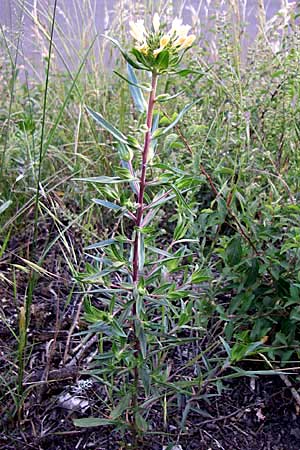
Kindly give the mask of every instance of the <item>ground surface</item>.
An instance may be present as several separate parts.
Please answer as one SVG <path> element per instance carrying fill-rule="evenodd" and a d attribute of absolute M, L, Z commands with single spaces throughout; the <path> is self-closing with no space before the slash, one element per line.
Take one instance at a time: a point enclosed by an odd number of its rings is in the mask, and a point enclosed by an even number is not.
<path fill-rule="evenodd" d="M 69 296 L 74 283 L 64 260 L 61 244 L 57 242 L 48 254 L 43 267 L 59 277 L 40 276 L 34 294 L 29 335 L 30 352 L 26 366 L 23 386 L 27 392 L 23 410 L 19 418 L 11 416 L 16 407 L 13 399 L 16 392 L 15 382 L 17 374 L 17 342 L 9 328 L 16 331 L 18 327 L 17 315 L 26 295 L 27 274 L 15 268 L 16 292 L 7 281 L 1 281 L 0 289 L 2 314 L 6 322 L 0 323 L 0 344 L 1 402 L 0 407 L 1 421 L 0 450 L 34 449 L 39 450 L 66 450 L 83 449 L 112 450 L 126 448 L 121 437 L 111 429 L 97 428 L 86 430 L 75 428 L 72 419 L 101 413 L 102 399 L 106 392 L 102 385 L 81 372 L 89 366 L 96 351 L 96 339 L 91 335 L 82 346 L 80 337 L 73 334 L 85 325 L 80 323 L 81 297 L 75 288 Z M 290 391 L 278 376 L 258 379 L 242 378 L 228 381 L 220 396 L 214 386 L 209 386 L 204 396 L 191 411 L 187 418 L 184 431 L 179 431 L 181 413 L 175 405 L 168 412 L 168 423 L 164 430 L 145 438 L 138 447 L 148 450 L 160 450 L 171 442 L 181 445 L 183 450 L 300 450 L 300 416 Z M 23 264 L 19 257 L 25 258 L 32 241 L 32 235 L 25 232 L 13 240 L 1 262 L 1 271 L 8 280 L 12 279 L 12 264 Z M 40 246 L 44 248 L 49 240 L 57 235 L 55 225 L 50 222 L 43 224 L 45 239 L 40 241 Z M 153 410 L 152 431 L 163 429 L 160 411 Z M 71 227 L 65 235 L 72 242 L 79 241 L 78 230 Z M 80 265 L 80 245 L 76 245 L 78 260 Z M 130 436 L 125 436 L 124 441 L 130 443 Z"/>

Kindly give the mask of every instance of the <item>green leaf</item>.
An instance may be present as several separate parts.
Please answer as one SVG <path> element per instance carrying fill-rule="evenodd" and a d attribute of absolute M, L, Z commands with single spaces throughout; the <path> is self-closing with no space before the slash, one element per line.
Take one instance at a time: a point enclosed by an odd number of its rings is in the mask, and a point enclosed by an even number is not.
<path fill-rule="evenodd" d="M 119 402 L 117 406 L 111 411 L 110 416 L 112 420 L 114 420 L 120 417 L 126 409 L 128 409 L 130 402 L 131 398 L 131 394 L 129 393 L 127 393 Z"/>
<path fill-rule="evenodd" d="M 80 273 L 78 278 L 79 278 L 81 282 L 86 283 L 96 284 L 98 283 L 103 284 L 103 277 L 104 277 L 110 274 L 110 273 L 118 271 L 120 268 L 124 266 L 124 263 L 120 262 L 121 263 L 116 263 L 113 265 L 94 274 L 86 276 L 82 276 Z"/>
<path fill-rule="evenodd" d="M 149 368 L 145 363 L 139 370 L 140 378 L 143 384 L 145 390 L 146 396 L 148 396 L 150 395 L 151 387 L 151 372 Z"/>
<path fill-rule="evenodd" d="M 140 272 L 142 271 L 144 267 L 145 257 L 145 249 L 144 240 L 144 236 L 142 233 L 138 232 L 138 268 Z"/>
<path fill-rule="evenodd" d="M 191 283 L 198 284 L 199 284 L 206 281 L 210 281 L 212 278 L 210 274 L 208 273 L 207 269 L 198 269 L 193 272 L 191 276 Z"/>
<path fill-rule="evenodd" d="M 112 42 L 120 51 L 125 60 L 134 68 L 141 70 L 145 70 L 149 71 L 149 68 L 143 65 L 138 63 L 131 58 L 127 52 L 123 49 L 121 45 L 117 40 L 106 35 L 101 34 L 103 35 L 102 36 L 106 38 Z"/>
<path fill-rule="evenodd" d="M 274 72 L 271 74 L 271 78 L 275 78 L 285 74 L 285 72 L 282 68 L 282 70 L 278 70 Z"/>
<path fill-rule="evenodd" d="M 130 81 L 129 86 L 130 92 L 134 102 L 136 108 L 140 113 L 144 113 L 147 109 L 147 105 L 140 87 L 139 87 L 137 78 L 136 77 L 135 73 L 131 65 L 127 63 L 127 67 L 128 75 Z"/>
<path fill-rule="evenodd" d="M 141 89 L 146 91 L 147 92 L 151 92 L 152 89 L 149 83 L 144 83 L 146 84 L 140 83 L 135 83 L 126 78 L 125 76 L 118 72 L 119 71 L 114 70 L 113 73 L 114 73 L 129 84 L 133 86 L 135 86 Z M 129 66 L 131 67 L 130 64 Z"/>
<path fill-rule="evenodd" d="M 240 263 L 242 256 L 242 249 L 241 240 L 240 236 L 235 236 L 228 244 L 225 252 L 226 260 L 229 266 L 231 267 Z"/>
<path fill-rule="evenodd" d="M 173 236 L 173 240 L 176 241 L 177 241 L 183 238 L 185 235 L 190 225 L 187 221 L 180 216 L 179 216 L 177 225 L 176 225 Z"/>
<path fill-rule="evenodd" d="M 111 324 L 112 325 L 113 333 L 115 336 L 122 337 L 126 338 L 128 336 L 122 328 L 119 322 L 114 318 L 113 317 Z"/>
<path fill-rule="evenodd" d="M 158 193 L 154 198 L 151 203 L 143 208 L 146 210 L 150 209 L 155 208 L 164 204 L 168 202 L 176 197 L 176 194 L 167 195 L 170 191 L 163 193 Z"/>
<path fill-rule="evenodd" d="M 178 202 L 180 202 L 192 216 L 196 217 L 196 213 L 191 210 L 189 205 L 188 204 L 185 200 L 182 194 L 177 188 L 174 184 L 171 186 L 174 191 L 175 191 Z"/>
<path fill-rule="evenodd" d="M 182 77 L 186 77 L 191 74 L 196 74 L 204 76 L 204 72 L 203 74 L 202 72 L 190 69 L 183 69 L 173 73 L 174 74 L 178 75 Z"/>
<path fill-rule="evenodd" d="M 160 52 L 156 60 L 156 65 L 158 66 L 159 70 L 163 71 L 167 69 L 169 64 L 170 55 L 168 50 L 163 50 L 165 51 Z"/>
<path fill-rule="evenodd" d="M 261 375 L 269 376 L 270 375 L 294 375 L 293 371 L 287 372 L 288 371 L 272 370 L 252 370 L 254 371 L 248 370 L 244 370 L 239 367 L 236 367 L 231 365 L 230 367 L 236 372 L 240 375 L 245 376 L 253 377 Z M 229 375 L 229 377 L 233 377 L 231 376 Z"/>
<path fill-rule="evenodd" d="M 85 428 L 96 427 L 101 426 L 116 425 L 121 423 L 117 421 L 109 419 L 103 419 L 91 417 L 87 418 L 77 419 L 73 419 L 73 421 L 74 425 L 78 427 Z"/>
<path fill-rule="evenodd" d="M 7 201 L 0 206 L 0 214 L 2 213 L 11 205 L 12 201 L 13 200 L 9 200 Z"/>
<path fill-rule="evenodd" d="M 148 63 L 144 55 L 139 51 L 135 48 L 132 48 L 130 52 L 130 53 L 134 55 L 138 62 L 145 67 L 147 67 L 147 69 L 145 70 L 151 71 L 151 67 L 149 67 Z"/>
<path fill-rule="evenodd" d="M 183 411 L 181 420 L 180 425 L 180 429 L 183 430 L 184 430 L 187 418 L 192 406 L 191 402 L 188 402 L 185 407 L 184 411 Z M 170 450 L 172 450 L 173 446 L 172 447 L 171 445 Z"/>
<path fill-rule="evenodd" d="M 219 337 L 219 338 L 221 341 L 227 354 L 230 359 L 231 357 L 231 349 L 228 343 L 220 336 Z"/>
<path fill-rule="evenodd" d="M 245 287 L 247 288 L 253 286 L 257 280 L 259 276 L 259 267 L 258 258 L 254 258 L 252 261 L 251 266 L 247 271 L 246 273 L 247 275 L 245 282 Z"/>
<path fill-rule="evenodd" d="M 176 118 L 170 125 L 165 128 L 161 128 L 157 130 L 154 134 L 154 137 L 157 137 L 162 136 L 169 132 L 172 128 L 174 128 L 184 115 L 195 105 L 199 103 L 203 99 L 199 98 L 197 99 L 191 103 L 186 105 L 178 114 Z"/>
<path fill-rule="evenodd" d="M 166 102 L 168 101 L 176 98 L 184 93 L 184 90 L 181 91 L 171 96 L 168 94 L 162 94 L 156 97 L 156 101 L 160 103 Z"/>
<path fill-rule="evenodd" d="M 104 240 L 90 245 L 86 247 L 85 246 L 85 250 L 90 250 L 102 248 L 110 245 L 116 242 L 115 241 L 114 239 L 107 239 L 109 240 Z"/>
<path fill-rule="evenodd" d="M 144 432 L 146 432 L 148 428 L 148 424 L 139 412 L 136 412 L 135 415 L 135 423 L 138 429 Z"/>
<path fill-rule="evenodd" d="M 86 106 L 86 109 L 89 115 L 100 125 L 114 137 L 120 142 L 125 143 L 123 144 L 128 144 L 128 141 L 125 135 L 104 119 L 101 114 L 93 111 L 93 110 Z"/>
<path fill-rule="evenodd" d="M 134 154 L 131 148 L 128 146 L 122 143 L 118 143 L 117 146 L 118 153 L 122 164 L 123 168 L 130 172 L 132 175 L 133 173 L 133 169 L 131 164 L 131 160 L 133 159 Z"/>
<path fill-rule="evenodd" d="M 184 311 L 180 314 L 178 322 L 178 327 L 181 327 L 186 324 L 191 320 L 191 316 L 186 312 Z"/>
<path fill-rule="evenodd" d="M 257 353 L 262 346 L 262 342 L 258 341 L 259 342 L 250 343 L 246 344 L 242 343 L 237 343 L 233 345 L 231 352 L 231 362 L 237 362 L 243 360 L 246 356 Z"/>
<path fill-rule="evenodd" d="M 134 180 L 135 179 L 131 178 L 122 179 L 118 177 L 98 176 L 100 177 L 75 178 L 72 180 L 76 181 L 89 182 L 103 184 L 116 184 L 129 182 Z"/>
<path fill-rule="evenodd" d="M 93 202 L 97 204 L 113 210 L 120 210 L 123 208 L 119 205 L 117 205 L 111 202 L 105 200 L 97 199 L 92 199 Z"/>
<path fill-rule="evenodd" d="M 135 325 L 136 323 L 136 334 L 138 338 L 140 345 L 141 353 L 144 360 L 146 359 L 147 355 L 147 339 L 142 322 L 140 320 L 136 320 Z"/>
<path fill-rule="evenodd" d="M 255 295 L 250 291 L 245 291 L 247 292 L 242 292 L 232 297 L 229 308 L 229 313 L 232 314 L 238 311 L 241 313 L 246 313 L 249 309 L 251 307 L 252 303 L 255 298 Z"/>
<path fill-rule="evenodd" d="M 299 320 L 300 322 L 300 307 L 298 306 L 296 307 L 294 307 L 291 311 L 290 316 L 290 320 L 293 320 L 298 322 Z"/>

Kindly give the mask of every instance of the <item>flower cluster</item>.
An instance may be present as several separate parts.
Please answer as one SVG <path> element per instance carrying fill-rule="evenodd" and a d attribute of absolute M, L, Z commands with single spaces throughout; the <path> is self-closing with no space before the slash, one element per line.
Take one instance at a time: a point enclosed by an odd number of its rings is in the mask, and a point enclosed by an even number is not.
<path fill-rule="evenodd" d="M 144 20 L 137 20 L 137 22 L 130 21 L 130 32 L 136 42 L 133 51 L 137 59 L 152 63 L 152 66 L 155 66 L 155 62 L 159 55 L 166 51 L 169 56 L 176 56 L 182 51 L 191 47 L 197 36 L 188 34 L 191 28 L 191 25 L 184 25 L 181 20 L 183 19 L 175 18 L 169 31 L 164 33 L 162 29 L 160 17 L 156 12 L 152 21 L 152 30 L 148 31 L 145 27 Z M 141 58 L 137 58 L 140 53 Z"/>

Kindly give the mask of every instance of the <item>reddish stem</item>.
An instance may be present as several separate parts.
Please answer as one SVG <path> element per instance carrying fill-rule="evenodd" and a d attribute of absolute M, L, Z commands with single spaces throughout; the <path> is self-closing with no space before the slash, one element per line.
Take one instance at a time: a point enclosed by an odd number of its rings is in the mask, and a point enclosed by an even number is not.
<path fill-rule="evenodd" d="M 140 185 L 138 197 L 138 206 L 135 224 L 136 228 L 136 233 L 134 242 L 133 263 L 133 280 L 134 284 L 137 284 L 139 277 L 139 228 L 142 224 L 144 207 L 144 195 L 146 183 L 146 179 L 147 165 L 151 141 L 151 131 L 153 119 L 153 113 L 155 101 L 157 82 L 157 75 L 154 71 L 152 74 L 152 82 L 151 87 L 152 87 L 148 101 L 147 118 L 146 122 L 147 130 L 144 143 L 142 158 L 142 163 L 140 181 Z M 135 304 L 133 306 L 133 316 L 136 312 Z"/>
<path fill-rule="evenodd" d="M 133 282 L 136 287 L 139 279 L 139 239 L 140 229 L 143 220 L 144 204 L 144 195 L 146 184 L 146 176 L 149 153 L 151 141 L 151 131 L 152 125 L 157 83 L 157 74 L 152 71 L 152 82 L 151 86 L 152 88 L 149 96 L 146 121 L 147 129 L 145 136 L 142 158 L 141 174 L 139 182 L 138 201 L 138 207 L 135 222 L 136 231 L 134 241 L 132 270 Z M 137 311 L 136 298 L 133 298 L 132 313 L 134 336 L 134 353 L 136 359 L 140 352 L 140 345 L 136 330 L 136 320 Z M 137 364 L 134 368 L 134 379 L 135 391 L 132 400 L 132 405 L 133 413 L 137 412 L 138 404 L 138 389 L 139 375 Z M 136 438 L 138 433 L 134 417 L 133 415 L 132 425 Z"/>

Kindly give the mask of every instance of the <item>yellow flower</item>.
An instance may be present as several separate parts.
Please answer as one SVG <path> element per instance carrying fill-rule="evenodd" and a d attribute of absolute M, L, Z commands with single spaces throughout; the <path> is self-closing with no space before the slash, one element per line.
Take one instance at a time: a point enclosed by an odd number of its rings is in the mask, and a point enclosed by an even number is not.
<path fill-rule="evenodd" d="M 157 33 L 159 32 L 160 28 L 160 17 L 158 13 L 155 13 L 153 17 L 152 23 L 153 23 L 154 32 Z"/>
<path fill-rule="evenodd" d="M 134 39 L 141 44 L 144 43 L 147 36 L 147 32 L 144 25 L 144 20 L 141 20 L 141 19 L 136 22 L 130 21 L 129 26 L 130 24 L 130 32 Z"/>
<path fill-rule="evenodd" d="M 160 39 L 160 47 L 157 49 L 153 51 L 153 55 L 156 57 L 160 52 L 164 50 L 164 49 L 168 44 L 170 41 L 170 36 L 166 35 L 165 35 Z"/>

